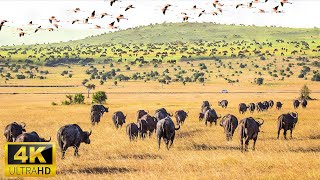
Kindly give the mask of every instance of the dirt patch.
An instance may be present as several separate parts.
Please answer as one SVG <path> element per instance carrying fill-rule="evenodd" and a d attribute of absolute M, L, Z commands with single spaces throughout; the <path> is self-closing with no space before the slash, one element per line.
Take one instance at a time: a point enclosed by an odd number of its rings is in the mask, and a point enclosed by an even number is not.
<path fill-rule="evenodd" d="M 177 132 L 176 135 L 177 138 L 184 138 L 191 137 L 196 136 L 194 135 L 200 132 L 202 132 L 202 130 L 198 129 L 195 130 L 193 130 L 185 132 Z"/>
<path fill-rule="evenodd" d="M 307 148 L 301 148 L 291 149 L 288 151 L 295 152 L 304 152 L 302 153 L 316 152 L 316 153 L 320 152 L 320 147 L 309 147 Z"/>
<path fill-rule="evenodd" d="M 308 137 L 310 138 L 308 139 L 320 139 L 320 135 L 312 135 Z"/>
<path fill-rule="evenodd" d="M 70 169 L 68 170 L 57 171 L 57 174 L 112 174 L 123 173 L 127 173 L 131 172 L 136 171 L 135 169 L 131 169 L 123 167 L 93 167 L 91 168 L 86 168 L 75 170 Z"/>
<path fill-rule="evenodd" d="M 126 155 L 120 155 L 120 158 L 125 159 L 142 159 L 140 160 L 147 159 L 163 159 L 162 156 L 153 154 L 130 154 Z"/>

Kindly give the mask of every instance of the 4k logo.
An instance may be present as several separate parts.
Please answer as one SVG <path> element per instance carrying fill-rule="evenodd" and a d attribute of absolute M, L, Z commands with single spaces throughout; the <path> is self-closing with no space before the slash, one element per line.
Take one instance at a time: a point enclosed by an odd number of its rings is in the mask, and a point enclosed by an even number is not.
<path fill-rule="evenodd" d="M 55 157 L 56 151 L 55 144 L 51 143 L 42 143 L 38 142 L 34 143 L 30 142 L 31 143 L 6 143 L 5 148 L 5 175 L 8 177 L 36 177 L 55 176 L 56 172 L 56 168 Z"/>

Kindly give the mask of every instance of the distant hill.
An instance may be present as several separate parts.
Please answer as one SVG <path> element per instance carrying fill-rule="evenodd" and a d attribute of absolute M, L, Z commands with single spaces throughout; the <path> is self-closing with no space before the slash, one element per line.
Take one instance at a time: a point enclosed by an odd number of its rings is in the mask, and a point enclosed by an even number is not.
<path fill-rule="evenodd" d="M 320 29 L 318 28 L 309 29 L 295 28 L 267 27 L 244 26 L 228 25 L 223 25 L 211 23 L 169 23 L 167 24 L 158 24 L 118 31 L 119 32 L 108 33 L 66 43 L 67 44 L 96 44 L 111 43 L 161 43 L 177 41 L 182 41 L 186 42 L 200 40 L 200 39 L 209 41 L 220 40 L 247 40 L 245 39 L 252 40 L 254 39 L 259 40 L 273 40 L 278 39 L 295 40 L 299 41 L 303 40 L 320 39 Z"/>

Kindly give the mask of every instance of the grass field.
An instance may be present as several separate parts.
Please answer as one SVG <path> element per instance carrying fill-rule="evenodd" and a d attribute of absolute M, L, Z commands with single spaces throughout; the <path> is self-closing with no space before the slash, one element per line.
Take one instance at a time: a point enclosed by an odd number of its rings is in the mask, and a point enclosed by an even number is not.
<path fill-rule="evenodd" d="M 12 122 L 25 122 L 27 132 L 35 131 L 44 138 L 52 137 L 52 142 L 56 143 L 56 133 L 62 125 L 78 123 L 83 130 L 89 130 L 91 123 L 89 117 L 92 99 L 85 99 L 85 105 L 60 105 L 66 94 L 81 93 L 86 94 L 86 88 L 80 83 L 85 79 L 90 79 L 91 74 L 87 74 L 86 70 L 96 68 L 100 73 L 120 68 L 117 73 L 130 77 L 129 81 L 120 81 L 114 86 L 115 77 L 106 80 L 103 85 L 99 84 L 100 78 L 88 81 L 96 85 L 96 89 L 90 92 L 106 91 L 108 95 L 107 106 L 111 112 L 104 114 L 99 125 L 92 128 L 91 144 L 81 144 L 78 157 L 73 157 L 73 148 L 68 149 L 65 160 L 61 160 L 61 154 L 57 151 L 57 176 L 53 179 L 222 179 L 320 179 L 320 108 L 320 87 L 319 82 L 311 81 L 313 75 L 319 73 L 319 67 L 312 64 L 319 60 L 319 54 L 306 49 L 306 55 L 299 54 L 295 56 L 287 55 L 282 57 L 278 54 L 261 61 L 259 57 L 233 58 L 223 58 L 220 62 L 211 60 L 184 62 L 177 62 L 177 64 L 161 63 L 157 67 L 147 63 L 140 67 L 139 64 L 130 65 L 130 70 L 125 70 L 129 62 L 117 63 L 113 61 L 113 68 L 109 64 L 75 65 L 62 65 L 55 67 L 46 67 L 39 62 L 37 71 L 21 62 L 21 68 L 15 71 L 19 58 L 1 62 L 0 97 L 0 107 L 1 111 L 0 128 Z M 138 43 L 163 42 L 167 32 L 162 30 L 166 28 L 171 31 L 169 39 L 176 41 L 183 36 L 190 47 L 198 46 L 188 42 L 193 40 L 189 34 L 195 32 L 196 37 L 205 39 L 215 35 L 207 41 L 214 41 L 216 37 L 228 34 L 229 42 L 236 41 L 233 34 L 237 34 L 246 40 L 258 39 L 262 42 L 268 39 L 274 41 L 278 38 L 283 38 L 286 42 L 306 40 L 312 49 L 318 46 L 319 29 L 301 29 L 229 26 L 206 24 L 174 24 L 160 26 L 146 27 L 119 32 L 65 44 L 56 44 L 47 46 L 64 47 L 68 45 L 76 47 L 78 43 L 88 43 L 92 51 L 101 43 L 111 41 L 128 43 L 133 42 Z M 191 112 L 186 122 L 176 134 L 173 148 L 166 150 L 163 142 L 159 151 L 155 136 L 130 143 L 125 131 L 126 124 L 136 121 L 136 112 L 140 109 L 148 110 L 152 116 L 154 111 L 164 106 L 171 113 L 181 109 Z M 219 126 L 206 127 L 204 122 L 200 122 L 197 117 L 203 100 L 208 100 L 216 111 L 223 116 L 229 113 L 233 114 L 240 120 L 246 117 L 263 118 L 265 122 L 261 129 L 255 151 L 240 153 L 238 128 L 231 142 L 227 142 L 223 128 Z M 169 69 L 166 74 L 174 79 L 177 72 L 175 68 L 186 71 L 182 77 L 193 76 L 192 68 L 204 73 L 204 84 L 198 81 L 185 83 L 172 81 L 168 84 L 160 84 L 157 79 L 146 80 L 146 78 L 135 80 L 131 78 L 133 74 L 157 70 L 162 78 L 164 70 Z M 284 140 L 282 135 L 277 141 L 277 116 L 296 110 L 299 114 L 299 119 L 293 134 L 293 139 Z M 238 111 L 239 103 L 254 103 L 266 100 L 280 101 L 284 104 L 282 110 L 272 109 L 266 112 L 240 115 Z M 306 109 L 293 109 L 293 100 L 299 98 L 299 90 L 305 84 L 312 90 L 311 97 L 317 100 L 309 101 Z M 127 114 L 127 123 L 119 130 L 115 129 L 111 119 L 112 113 L 120 110 Z M 229 102 L 227 110 L 217 106 L 217 102 L 226 98 Z M 34 78 L 16 79 L 17 74 L 33 74 L 38 75 Z M 38 49 L 45 45 L 16 47 L 20 53 L 25 48 Z M 297 78 L 304 66 L 310 67 L 304 78 Z M 258 77 L 264 78 L 264 83 L 260 86 L 253 82 Z M 75 86 L 71 87 L 9 87 L 12 86 L 41 86 Z M 49 70 L 44 79 L 40 79 L 39 71 Z M 66 70 L 72 74 L 72 78 L 60 74 Z M 298 56 L 308 57 L 308 61 L 296 60 Z M 0 179 L 3 178 L 3 165 L 0 164 Z M 4 150 L 0 147 L 0 158 L 4 159 Z M 199 63 L 204 63 L 208 69 L 200 69 Z M 172 33 L 175 28 L 180 29 L 178 35 Z M 230 93 L 218 93 L 223 89 L 227 89 Z M 1 134 L 0 141 L 4 145 L 5 139 Z M 285 47 L 291 51 L 295 49 L 290 45 Z M 163 33 L 160 40 L 156 41 L 159 33 Z M 140 38 L 130 36 L 140 33 Z M 16 66 L 7 66 L 6 62 L 10 64 L 16 63 Z M 11 73 L 12 79 L 6 77 L 7 73 Z M 245 68 L 239 68 L 240 64 L 246 64 Z M 288 75 L 280 75 L 281 69 Z M 263 46 L 263 51 L 267 50 L 267 46 Z M 236 81 L 230 83 L 227 79 Z M 198 32 L 199 27 L 204 31 Z M 248 146 L 252 148 L 252 141 Z M 58 105 L 52 106 L 55 101 Z"/>

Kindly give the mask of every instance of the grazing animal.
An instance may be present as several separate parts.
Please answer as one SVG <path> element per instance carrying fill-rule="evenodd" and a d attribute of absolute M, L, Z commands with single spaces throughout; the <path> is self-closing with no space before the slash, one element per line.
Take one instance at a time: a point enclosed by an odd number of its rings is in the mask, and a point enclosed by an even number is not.
<path fill-rule="evenodd" d="M 140 138 L 143 139 L 146 137 L 148 129 L 147 121 L 142 119 L 139 119 L 138 123 L 138 127 Z"/>
<path fill-rule="evenodd" d="M 306 108 L 307 104 L 307 100 L 306 99 L 302 99 L 301 104 L 302 108 Z"/>
<path fill-rule="evenodd" d="M 122 127 L 122 126 L 125 122 L 127 115 L 126 116 L 122 113 L 124 112 L 118 111 L 114 113 L 112 117 L 113 122 L 116 128 L 117 129 L 121 127 Z"/>
<path fill-rule="evenodd" d="M 130 141 L 135 140 L 133 139 L 137 139 L 139 131 L 139 130 L 138 126 L 134 123 L 131 123 L 127 125 L 126 128 L 126 132 L 128 136 Z"/>
<path fill-rule="evenodd" d="M 228 101 L 227 100 L 223 100 L 218 102 L 218 106 L 221 106 L 223 108 L 227 108 L 228 104 Z"/>
<path fill-rule="evenodd" d="M 91 111 L 91 122 L 94 127 L 95 124 L 99 125 L 98 124 L 100 121 L 100 119 L 102 115 L 101 111 Z"/>
<path fill-rule="evenodd" d="M 180 125 L 184 124 L 184 122 L 188 116 L 188 113 L 183 110 L 179 110 L 175 112 L 175 116 L 177 124 L 179 125 L 182 124 Z"/>
<path fill-rule="evenodd" d="M 99 111 L 103 114 L 105 112 L 109 112 L 109 108 L 102 105 L 94 105 L 91 107 L 91 111 Z"/>
<path fill-rule="evenodd" d="M 266 105 L 261 102 L 258 102 L 256 105 L 257 110 L 258 112 L 262 112 L 268 109 L 266 108 L 268 107 L 264 106 Z"/>
<path fill-rule="evenodd" d="M 238 109 L 240 114 L 244 114 L 247 110 L 248 107 L 247 107 L 245 103 L 241 103 L 240 102 L 239 107 Z"/>
<path fill-rule="evenodd" d="M 203 101 L 201 108 L 201 112 L 204 114 L 207 110 L 211 108 L 211 106 L 208 101 Z"/>
<path fill-rule="evenodd" d="M 214 109 L 210 109 L 208 110 L 204 113 L 205 126 L 206 124 L 206 127 L 208 122 L 210 123 L 210 127 L 211 127 L 213 122 L 214 122 L 216 126 L 217 124 L 217 119 L 221 118 L 221 114 L 219 118 L 219 115 L 218 117 L 216 111 Z"/>
<path fill-rule="evenodd" d="M 281 109 L 283 104 L 282 103 L 278 101 L 276 104 L 276 109 L 279 110 Z"/>
<path fill-rule="evenodd" d="M 174 122 L 172 120 L 168 115 L 167 117 L 158 121 L 156 131 L 157 138 L 158 144 L 159 149 L 160 149 L 160 145 L 161 139 L 162 137 L 164 141 L 168 150 L 172 146 L 175 136 L 175 131 L 180 129 L 180 125 L 179 124 L 178 128 L 175 128 Z M 169 145 L 170 142 L 170 147 Z"/>
<path fill-rule="evenodd" d="M 278 117 L 278 134 L 277 138 L 279 139 L 279 137 L 281 129 L 285 130 L 284 131 L 283 133 L 285 140 L 286 138 L 287 140 L 286 135 L 287 130 L 290 130 L 290 138 L 292 138 L 292 132 L 295 127 L 295 126 L 298 121 L 298 113 L 296 112 L 290 112 L 292 113 L 283 114 Z"/>
<path fill-rule="evenodd" d="M 297 109 L 298 108 L 300 104 L 299 100 L 294 100 L 293 103 L 294 109 Z"/>
<path fill-rule="evenodd" d="M 156 121 L 159 121 L 164 118 L 168 116 L 174 116 L 171 114 L 169 114 L 165 108 L 159 108 L 161 109 L 157 109 L 155 112 L 155 113 L 154 117 L 158 120 Z"/>
<path fill-rule="evenodd" d="M 269 108 L 269 102 L 268 101 L 264 101 L 262 102 L 265 107 L 265 110 L 268 110 Z"/>
<path fill-rule="evenodd" d="M 245 148 L 244 150 L 247 151 L 250 139 L 254 141 L 253 146 L 253 150 L 255 150 L 255 146 L 258 136 L 259 131 L 260 133 L 260 128 L 262 124 L 263 126 L 264 120 L 262 123 L 258 121 L 257 121 L 251 117 L 243 119 L 242 119 L 239 124 L 239 131 L 240 143 L 240 147 L 241 151 L 243 151 L 243 139 L 245 139 Z"/>
<path fill-rule="evenodd" d="M 248 107 L 251 114 L 252 113 L 253 113 L 255 109 L 255 104 L 253 103 L 249 103 Z"/>
<path fill-rule="evenodd" d="M 92 130 L 89 131 L 91 132 L 85 131 L 84 131 L 76 124 L 71 124 L 63 126 L 59 129 L 57 135 L 57 139 L 60 149 L 62 153 L 62 159 L 64 159 L 65 153 L 68 148 L 69 147 L 73 146 L 75 150 L 74 152 L 74 156 L 79 156 L 78 151 L 81 143 L 83 142 L 87 144 L 90 144 L 90 138 L 89 138 L 92 132 Z"/>
<path fill-rule="evenodd" d="M 149 114 L 144 110 L 138 110 L 137 113 L 137 123 L 141 117 L 147 114 Z"/>
<path fill-rule="evenodd" d="M 22 122 L 23 123 L 19 124 L 15 122 L 14 122 L 10 124 L 5 127 L 4 134 L 5 137 L 7 142 L 14 142 L 18 136 L 24 132 L 26 132 L 25 128 L 26 124 Z"/>
<path fill-rule="evenodd" d="M 199 121 L 202 121 L 204 118 L 204 114 L 203 113 L 199 113 Z"/>
<path fill-rule="evenodd" d="M 45 138 L 40 138 L 38 134 L 34 131 L 33 131 L 29 133 L 25 133 L 21 134 L 17 137 L 15 142 L 50 142 L 51 140 L 51 136 L 49 140 L 43 139 Z"/>
<path fill-rule="evenodd" d="M 234 115 L 228 114 L 227 115 L 223 117 L 220 123 L 220 127 L 221 125 L 224 129 L 225 135 L 226 135 L 226 139 L 227 141 L 232 140 L 232 138 L 236 128 L 237 128 L 238 124 L 238 120 Z"/>
<path fill-rule="evenodd" d="M 147 123 L 147 129 L 149 133 L 149 137 L 151 137 L 152 134 L 156 128 L 157 120 L 157 119 L 147 114 L 145 115 L 140 118 L 141 120 L 145 120 Z"/>
<path fill-rule="evenodd" d="M 274 101 L 273 100 L 269 100 L 268 103 L 270 108 L 272 108 L 274 105 Z"/>

